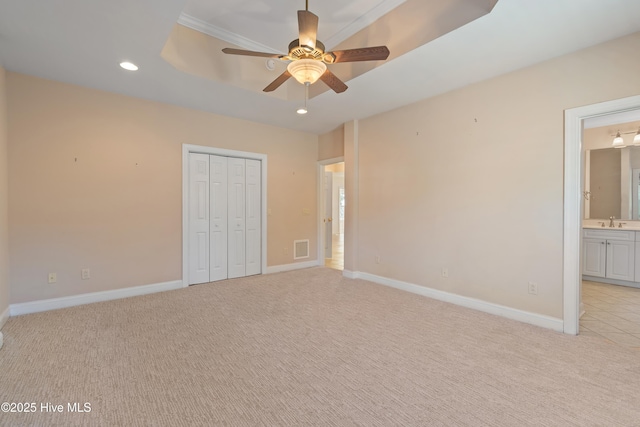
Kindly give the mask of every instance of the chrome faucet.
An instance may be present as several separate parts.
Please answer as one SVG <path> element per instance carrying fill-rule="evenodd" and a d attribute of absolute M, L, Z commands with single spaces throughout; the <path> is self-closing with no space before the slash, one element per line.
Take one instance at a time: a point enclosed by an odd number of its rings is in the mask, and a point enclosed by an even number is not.
<path fill-rule="evenodd" d="M 609 227 L 613 228 L 614 227 L 615 227 L 614 221 L 615 217 L 613 216 L 612 216 L 608 219 L 610 220 Z"/>

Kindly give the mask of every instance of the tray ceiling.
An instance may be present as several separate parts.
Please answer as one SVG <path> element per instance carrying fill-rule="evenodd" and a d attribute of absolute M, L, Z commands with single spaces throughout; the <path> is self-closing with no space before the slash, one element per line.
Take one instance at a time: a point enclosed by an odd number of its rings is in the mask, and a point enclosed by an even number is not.
<path fill-rule="evenodd" d="M 325 133 L 347 121 L 366 117 L 622 36 L 640 31 L 640 2 L 636 0 L 500 0 L 491 12 L 353 78 L 347 82 L 349 89 L 340 95 L 330 91 L 318 94 L 309 103 L 309 114 L 299 117 L 295 112 L 299 102 L 296 95 L 292 99 L 266 96 L 261 91 L 263 78 L 256 78 L 256 89 L 239 87 L 222 80 L 182 71 L 162 58 L 162 52 L 176 26 L 181 18 L 190 13 L 212 26 L 243 37 L 248 41 L 272 46 L 280 51 L 295 37 L 295 23 L 286 25 L 286 20 L 295 19 L 295 11 L 305 8 L 301 0 L 211 0 L 210 17 L 198 12 L 196 3 L 184 0 L 0 0 L 0 63 L 6 70 L 122 94 L 313 133 Z M 336 34 L 349 34 L 355 27 L 349 26 L 376 8 L 376 1 L 349 2 L 310 0 L 310 9 L 320 16 L 320 33 L 325 42 Z M 358 37 L 369 38 L 389 35 L 380 30 L 368 35 L 366 25 L 337 44 L 343 44 Z M 132 61 L 141 68 L 135 73 L 124 71 L 117 65 L 124 60 Z M 211 50 L 202 55 L 214 66 L 219 59 L 219 52 Z M 405 0 L 383 15 L 377 22 L 415 0 Z M 487 5 L 488 0 L 469 0 L 469 9 Z M 237 69 L 226 64 L 228 74 L 237 73 Z M 397 29 L 388 26 L 386 31 L 395 37 Z M 442 2 L 417 0 L 422 3 L 437 4 Z M 285 46 L 279 47 L 283 38 Z"/>

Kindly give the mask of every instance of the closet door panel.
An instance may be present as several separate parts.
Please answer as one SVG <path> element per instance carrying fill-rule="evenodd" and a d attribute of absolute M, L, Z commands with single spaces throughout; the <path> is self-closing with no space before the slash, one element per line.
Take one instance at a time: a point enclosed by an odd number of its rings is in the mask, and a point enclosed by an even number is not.
<path fill-rule="evenodd" d="M 189 156 L 189 217 L 188 221 L 189 229 L 189 284 L 205 283 L 209 281 L 209 217 L 210 213 L 209 192 L 209 155 L 191 153 Z"/>
<path fill-rule="evenodd" d="M 246 159 L 246 238 L 245 242 L 246 250 L 246 275 L 253 275 L 261 273 L 261 162 L 257 160 L 252 160 Z"/>
<path fill-rule="evenodd" d="M 228 233 L 229 237 L 228 252 L 228 278 L 234 278 L 246 276 L 246 253 L 245 249 L 246 231 L 245 211 L 246 207 L 246 197 L 245 188 L 246 184 L 245 171 L 246 159 L 228 158 Z"/>
<path fill-rule="evenodd" d="M 228 183 L 227 158 L 219 156 L 210 155 L 210 207 L 211 213 L 210 230 L 210 281 L 223 280 L 227 278 L 227 244 L 228 246 L 227 237 L 228 230 L 227 223 L 227 203 Z"/>

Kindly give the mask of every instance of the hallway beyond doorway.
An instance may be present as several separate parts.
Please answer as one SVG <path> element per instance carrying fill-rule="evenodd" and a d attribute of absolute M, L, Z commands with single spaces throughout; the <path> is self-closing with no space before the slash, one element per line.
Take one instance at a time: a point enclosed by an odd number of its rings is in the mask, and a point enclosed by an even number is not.
<path fill-rule="evenodd" d="M 344 270 L 344 234 L 341 233 L 332 237 L 333 242 L 332 249 L 332 258 L 325 258 L 325 266 L 331 268 L 339 270 Z"/>

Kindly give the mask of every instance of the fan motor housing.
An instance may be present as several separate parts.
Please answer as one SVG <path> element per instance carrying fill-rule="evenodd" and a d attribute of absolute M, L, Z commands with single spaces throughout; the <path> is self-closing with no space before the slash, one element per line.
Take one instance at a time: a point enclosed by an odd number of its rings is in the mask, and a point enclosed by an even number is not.
<path fill-rule="evenodd" d="M 326 63 L 333 63 L 335 60 L 335 56 L 330 53 L 325 53 L 325 45 L 317 39 L 315 48 L 311 48 L 310 46 L 301 46 L 298 38 L 289 44 L 289 50 L 288 59 L 294 60 L 305 59 L 313 59 L 322 61 Z"/>

